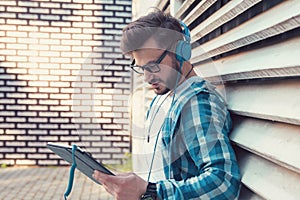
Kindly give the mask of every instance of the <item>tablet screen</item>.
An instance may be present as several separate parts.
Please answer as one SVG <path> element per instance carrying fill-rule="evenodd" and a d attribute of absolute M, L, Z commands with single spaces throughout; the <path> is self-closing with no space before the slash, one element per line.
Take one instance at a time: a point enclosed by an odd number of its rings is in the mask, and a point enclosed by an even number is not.
<path fill-rule="evenodd" d="M 99 184 L 101 184 L 96 180 L 92 177 L 94 170 L 98 170 L 102 172 L 110 175 L 114 175 L 114 174 L 100 163 L 98 162 L 93 158 L 86 152 L 82 150 L 78 147 L 75 152 L 75 156 L 76 164 L 77 164 L 76 168 L 95 182 Z M 49 149 L 69 163 L 72 164 L 72 147 L 70 146 L 60 144 L 56 143 L 48 143 L 47 146 Z"/>

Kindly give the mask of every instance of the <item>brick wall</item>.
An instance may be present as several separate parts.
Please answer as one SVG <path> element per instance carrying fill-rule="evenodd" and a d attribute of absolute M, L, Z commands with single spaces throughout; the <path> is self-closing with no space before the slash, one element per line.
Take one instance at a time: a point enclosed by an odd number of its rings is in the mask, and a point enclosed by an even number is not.
<path fill-rule="evenodd" d="M 118 39 L 122 29 L 131 19 L 131 0 L 36 0 L 26 1 L 0 0 L 0 7 L 0 124 L 0 164 L 17 165 L 49 165 L 66 164 L 60 160 L 45 147 L 47 142 L 58 142 L 70 144 L 74 142 L 85 147 L 95 157 L 105 163 L 121 163 L 125 152 L 130 151 L 128 103 L 130 84 L 130 73 L 124 65 L 129 63 L 120 53 Z"/>

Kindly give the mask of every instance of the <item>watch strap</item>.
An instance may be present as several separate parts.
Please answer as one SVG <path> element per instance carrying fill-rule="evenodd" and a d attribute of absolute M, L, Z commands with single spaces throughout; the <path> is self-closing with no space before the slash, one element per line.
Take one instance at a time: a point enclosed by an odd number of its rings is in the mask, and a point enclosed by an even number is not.
<path fill-rule="evenodd" d="M 151 199 L 155 200 L 157 196 L 156 186 L 156 183 L 153 183 L 149 182 L 147 186 L 146 192 L 142 197 L 141 199 L 149 199 L 153 198 Z"/>

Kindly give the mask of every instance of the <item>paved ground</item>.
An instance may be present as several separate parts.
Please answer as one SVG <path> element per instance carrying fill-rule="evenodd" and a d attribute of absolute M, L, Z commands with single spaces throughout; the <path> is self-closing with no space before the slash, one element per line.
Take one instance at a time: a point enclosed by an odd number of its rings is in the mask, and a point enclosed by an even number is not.
<path fill-rule="evenodd" d="M 0 200 L 63 200 L 63 194 L 67 186 L 68 182 L 69 172 L 69 168 L 65 167 L 39 167 L 19 168 L 10 167 L 8 168 L 0 168 Z M 112 200 L 113 198 L 100 186 L 95 183 L 88 178 L 77 170 L 76 169 L 75 179 L 72 192 L 68 199 L 69 200 Z"/>

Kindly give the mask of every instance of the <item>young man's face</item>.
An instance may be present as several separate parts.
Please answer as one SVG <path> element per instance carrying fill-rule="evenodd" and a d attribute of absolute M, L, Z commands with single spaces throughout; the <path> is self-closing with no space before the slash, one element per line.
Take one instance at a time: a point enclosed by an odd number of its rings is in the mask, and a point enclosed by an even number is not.
<path fill-rule="evenodd" d="M 179 65 L 174 56 L 171 56 L 174 54 L 167 53 L 163 59 L 161 61 L 159 65 L 160 71 L 155 73 L 152 73 L 146 70 L 144 70 L 144 81 L 150 84 L 151 89 L 153 89 L 156 94 L 161 95 L 165 94 L 171 90 L 176 86 L 176 81 L 179 74 Z M 164 50 L 160 49 L 148 48 L 150 49 L 144 49 L 138 50 L 133 52 L 133 56 L 135 59 L 135 64 L 141 66 L 143 66 L 150 63 L 156 62 L 158 59 L 164 52 Z"/>

